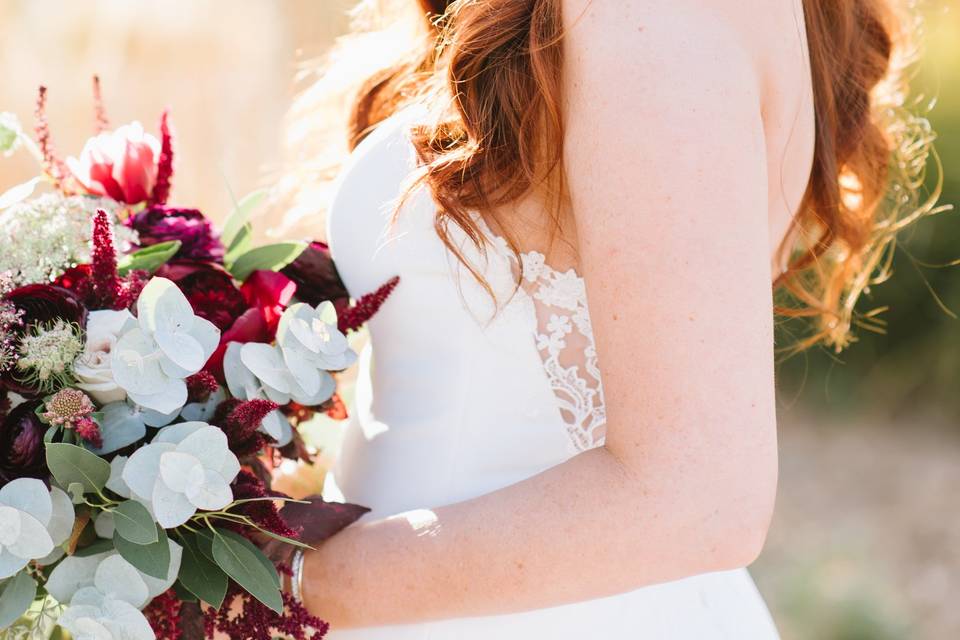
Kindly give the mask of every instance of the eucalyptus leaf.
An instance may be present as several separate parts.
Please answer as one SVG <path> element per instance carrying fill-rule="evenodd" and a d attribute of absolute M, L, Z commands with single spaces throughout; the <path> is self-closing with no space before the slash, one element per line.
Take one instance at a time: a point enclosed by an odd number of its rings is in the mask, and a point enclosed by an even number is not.
<path fill-rule="evenodd" d="M 67 490 L 71 497 L 73 504 L 82 504 L 84 501 L 83 497 L 84 489 L 83 483 L 78 482 L 72 482 L 67 486 Z"/>
<path fill-rule="evenodd" d="M 79 558 L 83 558 L 114 550 L 114 545 L 112 540 L 106 539 L 99 539 L 88 546 L 78 549 L 73 555 Z"/>
<path fill-rule="evenodd" d="M 200 549 L 200 545 L 196 535 L 188 534 L 182 537 L 184 552 L 180 567 L 178 579 L 180 584 L 188 591 L 214 608 L 219 609 L 222 604 L 226 594 L 228 583 L 227 575 L 209 558 Z"/>
<path fill-rule="evenodd" d="M 232 263 L 230 270 L 232 275 L 238 280 L 245 280 L 254 270 L 279 270 L 291 263 L 309 246 L 303 242 L 282 242 L 254 248 L 240 256 Z"/>
<path fill-rule="evenodd" d="M 69 488 L 72 483 L 82 484 L 85 493 L 94 493 L 102 491 L 110 475 L 110 464 L 103 459 L 81 447 L 75 445 L 63 443 L 46 443 L 46 458 L 48 467 L 60 485 Z"/>
<path fill-rule="evenodd" d="M 241 199 L 234 209 L 227 217 L 224 222 L 221 233 L 221 241 L 227 247 L 231 247 L 236 237 L 247 224 L 251 215 L 265 200 L 269 192 L 265 189 L 261 189 L 250 193 Z"/>
<path fill-rule="evenodd" d="M 8 628 L 20 618 L 30 607 L 37 593 L 37 582 L 25 571 L 21 571 L 3 585 L 0 595 L 0 630 Z"/>
<path fill-rule="evenodd" d="M 155 524 L 158 540 L 152 544 L 140 545 L 129 541 L 120 536 L 118 531 L 114 533 L 113 543 L 120 555 L 136 568 L 149 576 L 164 580 L 170 571 L 170 547 L 166 532 L 161 526 Z"/>
<path fill-rule="evenodd" d="M 144 270 L 152 273 L 176 255 L 183 243 L 177 239 L 152 245 L 126 255 L 118 261 L 118 274 L 124 276 L 133 270 Z"/>
<path fill-rule="evenodd" d="M 191 592 L 178 580 L 178 581 L 174 583 L 173 588 L 175 594 L 180 601 L 185 602 L 194 603 L 198 602 L 197 596 Z"/>
<path fill-rule="evenodd" d="M 130 542 L 140 545 L 148 545 L 158 541 L 158 536 L 156 524 L 146 507 L 140 503 L 133 500 L 127 500 L 119 505 L 113 512 L 115 530 L 121 537 Z"/>
<path fill-rule="evenodd" d="M 249 593 L 275 612 L 280 613 L 283 609 L 283 603 L 279 588 L 280 580 L 275 568 L 259 549 L 240 535 L 228 530 L 219 529 L 215 532 L 212 548 L 215 561 L 223 571 Z"/>

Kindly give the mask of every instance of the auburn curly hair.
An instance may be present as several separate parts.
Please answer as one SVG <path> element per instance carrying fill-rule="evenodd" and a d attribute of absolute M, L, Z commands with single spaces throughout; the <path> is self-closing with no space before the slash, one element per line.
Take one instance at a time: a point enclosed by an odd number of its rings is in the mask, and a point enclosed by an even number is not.
<path fill-rule="evenodd" d="M 897 231 L 934 210 L 936 193 L 921 202 L 920 193 L 934 137 L 926 119 L 909 108 L 906 71 L 916 58 L 915 35 L 919 19 L 910 11 L 898 9 L 891 0 L 803 0 L 814 95 L 816 134 L 813 168 L 805 194 L 780 253 L 787 270 L 774 282 L 778 315 L 809 318 L 811 331 L 790 347 L 796 351 L 819 343 L 839 351 L 853 340 L 853 326 L 879 331 L 883 326 L 875 311 L 860 313 L 854 308 L 862 292 L 887 278 Z M 562 192 L 562 146 L 564 127 L 561 110 L 562 28 L 561 0 L 420 0 L 415 22 L 422 29 L 406 52 L 369 74 L 350 104 L 348 148 L 353 148 L 380 122 L 411 101 L 443 94 L 452 106 L 440 120 L 415 130 L 413 138 L 422 166 L 419 183 L 428 186 L 439 205 L 434 226 L 451 251 L 463 258 L 448 231 L 454 223 L 482 250 L 485 237 L 470 211 L 492 211 L 552 179 Z M 321 79 L 293 111 L 300 124 L 316 117 L 316 93 L 331 90 Z M 366 0 L 357 15 L 369 43 L 379 32 L 369 20 L 375 1 Z M 509 221 L 494 220 L 512 246 Z M 390 29 L 395 29 L 397 7 L 391 9 Z"/>

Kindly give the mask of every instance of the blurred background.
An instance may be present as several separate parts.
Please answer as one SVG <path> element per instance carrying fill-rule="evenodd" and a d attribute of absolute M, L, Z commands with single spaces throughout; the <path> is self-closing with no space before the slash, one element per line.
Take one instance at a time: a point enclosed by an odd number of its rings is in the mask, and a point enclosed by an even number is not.
<path fill-rule="evenodd" d="M 960 274 L 957 267 L 939 266 L 960 258 L 960 214 L 946 212 L 921 224 L 901 240 L 892 281 L 875 288 L 863 307 L 889 306 L 885 335 L 866 334 L 841 356 L 816 350 L 780 364 L 781 480 L 778 508 L 766 551 L 752 570 L 786 640 L 960 639 L 960 499 L 960 320 Z M 76 155 L 94 126 L 89 77 L 99 72 L 109 115 L 115 125 L 137 119 L 153 129 L 163 107 L 171 107 L 177 134 L 178 167 L 173 202 L 197 206 L 214 219 L 223 219 L 237 196 L 267 184 L 284 164 L 283 135 L 298 63 L 317 57 L 345 27 L 350 0 L 292 0 L 242 3 L 226 0 L 88 0 L 83 3 L 47 0 L 0 0 L 0 111 L 12 111 L 29 127 L 38 83 L 49 86 L 48 112 L 56 146 L 65 155 Z M 917 72 L 916 91 L 936 103 L 931 113 L 943 167 L 943 203 L 960 203 L 960 4 L 950 0 L 926 0 L 926 54 Z M 23 152 L 0 162 L 0 192 L 33 176 L 37 169 Z M 336 427 L 317 425 L 315 437 L 322 444 L 336 441 Z M 258 222 L 261 230 L 279 222 L 276 211 Z"/>

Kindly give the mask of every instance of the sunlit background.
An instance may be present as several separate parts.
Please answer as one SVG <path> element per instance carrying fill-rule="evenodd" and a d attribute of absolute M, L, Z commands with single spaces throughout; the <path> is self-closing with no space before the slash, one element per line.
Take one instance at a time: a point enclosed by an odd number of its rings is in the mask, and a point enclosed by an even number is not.
<path fill-rule="evenodd" d="M 903 239 L 893 280 L 873 292 L 867 306 L 889 306 L 887 335 L 867 335 L 840 357 L 816 351 L 780 365 L 781 483 L 776 519 L 765 554 L 752 569 L 786 640 L 960 639 L 960 499 L 960 321 L 960 275 L 955 268 L 936 266 L 960 259 L 960 214 L 945 213 L 923 224 Z M 0 0 L 0 111 L 14 111 L 25 124 L 31 121 L 37 84 L 49 86 L 49 114 L 56 144 L 63 155 L 76 154 L 94 126 L 89 76 L 100 73 L 109 114 L 115 125 L 136 119 L 153 128 L 163 108 L 171 107 L 177 133 L 178 168 L 173 201 L 198 207 L 216 220 L 228 213 L 233 197 L 267 184 L 282 166 L 284 118 L 291 101 L 297 62 L 317 56 L 346 25 L 344 12 L 351 0 L 297 0 L 245 2 L 222 0 L 88 0 L 81 2 L 42 0 Z M 915 84 L 920 92 L 937 102 L 932 114 L 944 170 L 943 202 L 960 202 L 960 16 L 950 0 L 927 1 L 926 54 Z M 0 160 L 0 191 L 36 174 L 27 153 Z M 263 230 L 277 221 L 282 212 L 273 212 L 257 222 Z"/>

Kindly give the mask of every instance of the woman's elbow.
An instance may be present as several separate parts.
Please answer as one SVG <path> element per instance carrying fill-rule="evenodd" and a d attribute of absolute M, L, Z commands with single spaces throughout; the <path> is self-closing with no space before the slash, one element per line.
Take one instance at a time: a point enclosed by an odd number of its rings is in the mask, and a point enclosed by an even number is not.
<path fill-rule="evenodd" d="M 713 559 L 717 565 L 714 570 L 726 570 L 744 567 L 753 563 L 760 555 L 764 547 L 773 516 L 776 490 L 776 474 L 771 478 L 765 479 L 762 483 L 738 494 L 728 500 L 726 507 L 714 508 L 716 526 L 712 535 Z"/>

